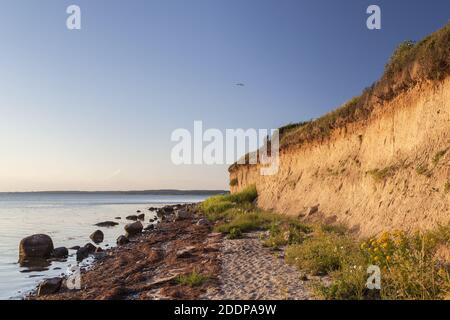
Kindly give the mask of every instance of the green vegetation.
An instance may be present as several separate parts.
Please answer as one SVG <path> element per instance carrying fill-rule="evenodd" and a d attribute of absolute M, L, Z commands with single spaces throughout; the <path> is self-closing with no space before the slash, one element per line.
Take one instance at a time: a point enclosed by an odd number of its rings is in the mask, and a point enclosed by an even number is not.
<path fill-rule="evenodd" d="M 367 293 L 364 289 L 367 277 L 366 270 L 368 264 L 380 266 L 382 281 L 381 298 L 386 299 L 442 299 L 446 298 L 450 288 L 450 270 L 449 257 L 444 257 L 437 255 L 442 248 L 448 248 L 450 237 L 450 226 L 438 228 L 436 231 L 419 234 L 408 235 L 401 231 L 387 232 L 378 237 L 361 242 L 359 249 L 349 246 L 343 259 L 339 256 L 334 258 L 339 260 L 340 267 L 329 273 L 334 280 L 331 286 L 317 286 L 318 292 L 325 299 L 364 299 Z"/>
<path fill-rule="evenodd" d="M 447 181 L 444 185 L 444 191 L 445 193 L 449 193 L 450 191 L 450 181 Z"/>
<path fill-rule="evenodd" d="M 316 275 L 325 275 L 332 271 L 341 269 L 349 257 L 348 255 L 355 250 L 356 244 L 352 239 L 333 233 L 323 233 L 319 232 L 315 236 L 310 238 L 299 244 L 288 247 L 286 251 L 286 260 L 300 269 Z"/>
<path fill-rule="evenodd" d="M 335 110 L 315 120 L 307 122 L 301 122 L 297 124 L 291 124 L 283 128 L 279 131 L 281 140 L 281 146 L 284 146 L 301 142 L 308 141 L 320 138 L 324 138 L 328 137 L 332 130 L 341 126 L 345 123 L 356 119 L 361 111 L 359 107 L 362 100 L 360 96 L 353 98 Z"/>
<path fill-rule="evenodd" d="M 332 284 L 327 285 L 313 281 L 315 292 L 321 299 L 369 299 L 373 297 L 374 292 L 366 289 L 367 268 L 370 264 L 380 266 L 382 286 L 380 294 L 382 299 L 441 299 L 450 298 L 450 225 L 441 227 L 433 231 L 423 233 L 407 234 L 401 231 L 387 232 L 375 238 L 360 240 L 353 237 L 344 225 L 306 225 L 297 219 L 260 210 L 254 204 L 257 189 L 250 187 L 239 193 L 210 198 L 201 205 L 210 211 L 209 218 L 217 222 L 216 231 L 226 233 L 229 239 L 241 238 L 245 232 L 256 230 L 267 230 L 260 236 L 264 245 L 274 249 L 285 248 L 285 257 L 287 262 L 306 272 L 316 275 L 329 275 Z M 223 206 L 227 202 L 230 206 Z M 450 188 L 449 182 L 446 188 Z"/>
<path fill-rule="evenodd" d="M 230 239 L 238 239 L 242 237 L 242 232 L 240 228 L 234 227 L 229 230 L 228 237 Z"/>
<path fill-rule="evenodd" d="M 186 275 L 180 275 L 175 278 L 175 281 L 179 284 L 188 286 L 193 287 L 199 286 L 206 282 L 209 278 L 210 277 L 201 274 L 194 270 L 194 271 Z"/>
<path fill-rule="evenodd" d="M 233 208 L 238 204 L 241 208 L 246 207 L 252 207 L 252 202 L 256 199 L 257 195 L 256 186 L 252 186 L 239 193 L 223 195 L 215 196 L 211 197 L 204 201 L 201 205 L 201 209 L 211 221 L 214 221 L 225 217 L 227 210 Z"/>
<path fill-rule="evenodd" d="M 433 164 L 436 166 L 444 155 L 447 153 L 448 149 L 447 147 L 447 149 L 439 151 L 440 152 L 437 152 L 433 158 Z"/>
<path fill-rule="evenodd" d="M 382 169 L 376 169 L 368 171 L 367 173 L 371 175 L 376 182 L 380 182 L 385 180 L 387 177 L 392 176 L 395 172 L 396 168 L 394 166 L 390 166 Z"/>
<path fill-rule="evenodd" d="M 300 243 L 304 241 L 307 237 L 313 230 L 310 226 L 307 226 L 299 221 L 293 218 L 282 217 L 278 217 L 269 227 L 269 234 L 267 238 L 262 240 L 264 245 L 275 249 L 284 246 Z"/>
<path fill-rule="evenodd" d="M 328 138 L 335 129 L 344 128 L 347 124 L 368 119 L 371 114 L 376 103 L 391 100 L 399 94 L 411 88 L 422 80 L 441 80 L 450 74 L 450 22 L 446 26 L 417 43 L 410 41 L 403 42 L 396 48 L 385 67 L 385 71 L 382 77 L 371 86 L 367 88 L 358 96 L 351 99 L 333 111 L 317 119 L 305 122 L 292 123 L 279 128 L 280 140 L 280 147 L 284 148 L 293 145 L 299 145 L 313 141 L 320 141 Z"/>
<path fill-rule="evenodd" d="M 430 176 L 428 175 L 430 175 L 430 173 L 427 166 L 422 164 L 416 167 L 416 173 L 420 175 Z"/>

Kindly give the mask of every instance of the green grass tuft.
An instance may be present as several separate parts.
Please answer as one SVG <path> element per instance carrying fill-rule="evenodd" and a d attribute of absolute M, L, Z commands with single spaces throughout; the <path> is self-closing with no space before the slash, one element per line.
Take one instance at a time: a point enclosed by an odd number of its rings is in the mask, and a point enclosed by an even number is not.
<path fill-rule="evenodd" d="M 201 285 L 205 283 L 209 278 L 210 277 L 201 274 L 194 270 L 194 271 L 186 275 L 180 275 L 174 279 L 179 284 L 188 286 L 192 287 L 196 287 Z"/>

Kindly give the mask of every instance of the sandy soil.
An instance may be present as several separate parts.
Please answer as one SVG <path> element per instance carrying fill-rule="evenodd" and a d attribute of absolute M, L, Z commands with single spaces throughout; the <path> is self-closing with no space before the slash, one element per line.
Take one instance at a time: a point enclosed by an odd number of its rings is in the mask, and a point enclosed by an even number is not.
<path fill-rule="evenodd" d="M 300 273 L 293 267 L 286 264 L 281 253 L 272 251 L 270 249 L 263 247 L 259 238 L 259 233 L 250 233 L 246 238 L 233 240 L 224 239 L 222 243 L 221 250 L 219 256 L 221 271 L 218 278 L 220 284 L 218 288 L 212 288 L 208 290 L 207 294 L 201 296 L 204 299 L 259 300 L 281 300 L 285 299 L 306 300 L 312 298 L 307 287 L 307 281 L 302 281 Z"/>

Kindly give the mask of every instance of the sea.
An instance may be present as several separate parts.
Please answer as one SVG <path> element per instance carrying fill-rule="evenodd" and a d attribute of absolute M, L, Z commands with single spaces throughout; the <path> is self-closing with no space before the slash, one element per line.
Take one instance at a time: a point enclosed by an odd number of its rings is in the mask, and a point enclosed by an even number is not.
<path fill-rule="evenodd" d="M 49 235 L 52 239 L 55 247 L 65 247 L 82 246 L 90 242 L 89 236 L 97 229 L 102 230 L 105 236 L 104 242 L 99 245 L 104 249 L 113 248 L 119 235 L 124 234 L 124 225 L 129 222 L 124 217 L 135 214 L 139 210 L 146 215 L 144 225 L 148 224 L 150 219 L 154 217 L 155 213 L 147 210 L 151 207 L 162 207 L 169 204 L 194 203 L 202 201 L 211 195 L 203 192 L 198 194 L 183 194 L 179 192 L 173 194 L 169 192 L 162 193 L 114 193 L 102 192 L 88 193 L 78 192 L 8 193 L 0 193 L 0 300 L 21 299 L 32 290 L 44 279 L 66 274 L 70 268 L 77 265 L 75 250 L 69 250 L 69 257 L 63 261 L 54 261 L 41 268 L 32 268 L 19 265 L 19 243 L 24 237 L 41 233 Z M 110 228 L 99 228 L 94 225 L 103 221 L 114 221 L 120 224 Z M 87 264 L 93 262 L 88 259 L 82 263 Z"/>

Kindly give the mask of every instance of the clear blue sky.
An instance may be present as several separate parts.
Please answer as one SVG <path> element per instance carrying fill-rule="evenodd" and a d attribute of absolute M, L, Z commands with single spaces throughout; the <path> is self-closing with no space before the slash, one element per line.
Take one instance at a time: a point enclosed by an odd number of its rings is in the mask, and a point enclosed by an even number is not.
<path fill-rule="evenodd" d="M 171 163 L 170 152 L 174 144 L 170 140 L 171 132 L 177 128 L 192 129 L 194 120 L 202 120 L 207 128 L 271 128 L 316 117 L 336 107 L 374 82 L 382 73 L 384 65 L 398 43 L 407 39 L 419 39 L 443 26 L 450 19 L 450 0 L 421 1 L 311 0 L 134 0 L 130 1 L 82 0 L 2 1 L 0 9 L 0 148 L 0 191 L 37 190 L 98 190 L 168 188 L 228 188 L 227 166 L 176 166 Z M 71 4 L 80 5 L 82 12 L 82 31 L 66 30 L 66 7 Z M 366 8 L 371 4 L 378 4 L 382 10 L 382 31 L 371 31 L 366 28 Z M 245 83 L 245 87 L 236 87 L 237 82 Z"/>

